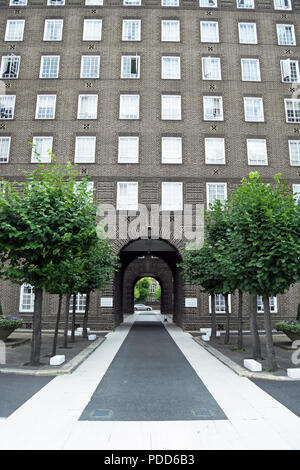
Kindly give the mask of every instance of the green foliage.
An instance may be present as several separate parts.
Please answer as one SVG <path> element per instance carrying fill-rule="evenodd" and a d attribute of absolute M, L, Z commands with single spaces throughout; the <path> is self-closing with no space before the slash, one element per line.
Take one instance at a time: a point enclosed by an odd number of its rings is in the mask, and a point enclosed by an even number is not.
<path fill-rule="evenodd" d="M 284 321 L 280 322 L 277 322 L 275 325 L 276 330 L 278 331 L 295 333 L 296 334 L 300 334 L 300 322 Z"/>
<path fill-rule="evenodd" d="M 14 329 L 21 328 L 23 325 L 23 319 L 19 318 L 7 318 L 3 317 L 1 318 L 0 319 L 0 329 Z"/>
<path fill-rule="evenodd" d="M 134 298 L 135 302 L 145 302 L 148 300 L 150 292 L 151 282 L 149 278 L 145 277 L 146 278 L 142 278 L 136 283 L 134 291 Z"/>
<path fill-rule="evenodd" d="M 154 296 L 155 300 L 160 301 L 161 299 L 161 287 L 162 286 L 158 285 L 155 290 L 154 292 Z"/>

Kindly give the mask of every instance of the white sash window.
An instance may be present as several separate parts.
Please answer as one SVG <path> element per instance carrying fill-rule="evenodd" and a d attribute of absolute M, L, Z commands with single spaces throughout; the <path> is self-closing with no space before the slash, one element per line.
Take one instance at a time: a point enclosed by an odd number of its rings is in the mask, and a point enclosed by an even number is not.
<path fill-rule="evenodd" d="M 221 80 L 221 69 L 220 58 L 210 57 L 203 57 L 202 60 L 202 76 L 203 80 Z"/>
<path fill-rule="evenodd" d="M 9 159 L 10 147 L 11 141 L 11 137 L 0 137 L 0 163 L 8 163 Z"/>
<path fill-rule="evenodd" d="M 96 137 L 92 136 L 77 136 L 76 138 L 75 153 L 75 163 L 95 163 L 95 159 Z"/>
<path fill-rule="evenodd" d="M 208 164 L 225 164 L 225 143 L 224 138 L 205 138 L 205 163 Z"/>
<path fill-rule="evenodd" d="M 223 120 L 223 106 L 222 97 L 217 97 L 205 96 L 203 97 L 204 115 L 204 120 L 216 120 L 220 121 Z"/>
<path fill-rule="evenodd" d="M 118 150 L 118 163 L 138 163 L 139 151 L 139 138 L 136 136 L 121 136 L 123 137 L 119 137 Z"/>
<path fill-rule="evenodd" d="M 0 119 L 3 120 L 1 119 L 9 120 L 14 118 L 15 101 L 16 97 L 15 95 L 0 95 Z"/>
<path fill-rule="evenodd" d="M 179 42 L 180 40 L 180 21 L 176 20 L 162 20 L 161 23 L 161 40 L 165 42 Z"/>
<path fill-rule="evenodd" d="M 179 95 L 162 95 L 162 119 L 165 120 L 181 120 L 181 96 Z"/>
<path fill-rule="evenodd" d="M 219 35 L 218 22 L 208 21 L 202 21 L 200 22 L 201 42 L 219 42 Z"/>
<path fill-rule="evenodd" d="M 162 210 L 169 211 L 175 211 L 183 209 L 183 186 L 181 182 L 162 182 Z"/>
<path fill-rule="evenodd" d="M 5 41 L 23 41 L 25 22 L 25 20 L 7 20 L 5 36 Z"/>
<path fill-rule="evenodd" d="M 138 182 L 118 182 L 117 187 L 117 210 L 125 210 L 127 211 L 134 210 L 134 211 L 138 209 Z"/>
<path fill-rule="evenodd" d="M 98 95 L 79 95 L 78 100 L 78 113 L 77 118 L 80 119 L 97 119 L 98 97 Z"/>
<path fill-rule="evenodd" d="M 83 34 L 83 40 L 86 41 L 101 41 L 102 31 L 102 20 L 100 19 L 85 19 L 84 21 Z"/>
<path fill-rule="evenodd" d="M 264 139 L 247 139 L 247 144 L 248 164 L 251 165 L 268 165 L 267 154 L 267 147 L 266 140 Z"/>
<path fill-rule="evenodd" d="M 50 19 L 46 19 L 45 21 L 44 36 L 44 41 L 61 41 L 62 39 L 63 25 L 63 21 L 62 19 L 54 20 Z"/>
<path fill-rule="evenodd" d="M 120 107 L 119 118 L 122 119 L 139 119 L 139 95 L 131 95 L 123 94 L 125 95 L 120 95 Z"/>
<path fill-rule="evenodd" d="M 182 138 L 180 137 L 162 137 L 162 163 L 165 164 L 181 164 L 182 162 Z"/>
<path fill-rule="evenodd" d="M 35 117 L 37 119 L 54 119 L 55 117 L 56 95 L 38 95 L 37 98 L 36 114 Z"/>
<path fill-rule="evenodd" d="M 36 136 L 34 137 L 33 138 L 33 142 L 34 146 L 32 149 L 31 162 L 34 163 L 50 163 L 51 161 L 51 157 L 53 142 L 53 137 L 49 136 Z"/>

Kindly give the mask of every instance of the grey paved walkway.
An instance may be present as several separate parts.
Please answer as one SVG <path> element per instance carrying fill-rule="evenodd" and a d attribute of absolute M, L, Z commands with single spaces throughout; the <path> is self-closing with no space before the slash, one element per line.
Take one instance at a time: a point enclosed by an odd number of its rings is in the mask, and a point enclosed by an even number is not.
<path fill-rule="evenodd" d="M 169 334 L 161 322 L 136 322 L 124 342 L 100 383 L 96 389 L 88 405 L 79 420 L 145 421 L 168 420 L 222 420 L 227 419 L 225 415 Z"/>
<path fill-rule="evenodd" d="M 299 417 L 300 417 L 300 381 L 290 382 L 282 382 L 266 380 L 258 379 L 251 379 L 254 383 L 282 404 Z"/>

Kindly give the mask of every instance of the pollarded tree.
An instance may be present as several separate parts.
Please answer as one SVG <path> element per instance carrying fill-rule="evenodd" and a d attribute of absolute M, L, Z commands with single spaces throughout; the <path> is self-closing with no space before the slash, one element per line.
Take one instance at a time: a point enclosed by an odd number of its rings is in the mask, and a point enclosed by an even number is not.
<path fill-rule="evenodd" d="M 28 283 L 34 286 L 35 300 L 33 319 L 33 332 L 31 348 L 30 365 L 36 365 L 40 364 L 41 330 L 43 292 L 47 291 L 50 283 L 49 272 L 55 272 L 54 266 L 58 266 L 65 254 L 77 256 L 86 251 L 95 237 L 96 227 L 96 209 L 91 200 L 87 196 L 86 191 L 74 191 L 79 174 L 69 163 L 65 166 L 54 164 L 45 166 L 38 164 L 37 168 L 30 174 L 25 174 L 25 182 L 17 183 L 3 182 L 4 191 L 0 195 L 0 258 L 4 271 L 4 279 L 20 284 Z"/>
<path fill-rule="evenodd" d="M 300 211 L 286 183 L 280 180 L 280 175 L 276 175 L 274 185 L 267 184 L 257 173 L 250 173 L 249 177 L 245 178 L 233 194 L 231 203 L 232 245 L 237 251 L 239 257 L 239 261 L 243 267 L 243 275 L 240 279 L 239 288 L 243 291 L 256 296 L 262 296 L 264 308 L 264 318 L 266 334 L 268 366 L 270 370 L 275 370 L 277 367 L 273 342 L 269 302 L 269 297 L 285 293 L 289 287 L 300 279 Z"/>

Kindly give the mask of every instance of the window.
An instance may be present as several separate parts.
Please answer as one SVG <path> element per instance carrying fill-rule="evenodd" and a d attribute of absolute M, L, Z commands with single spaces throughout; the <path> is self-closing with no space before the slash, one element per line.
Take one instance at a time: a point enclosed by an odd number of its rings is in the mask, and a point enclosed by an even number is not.
<path fill-rule="evenodd" d="M 295 46 L 296 44 L 294 25 L 286 24 L 278 24 L 276 25 L 277 31 L 278 45 L 286 45 Z"/>
<path fill-rule="evenodd" d="M 208 164 L 225 164 L 225 143 L 224 138 L 205 138 L 205 163 Z"/>
<path fill-rule="evenodd" d="M 204 120 L 216 120 L 220 121 L 223 120 L 223 106 L 222 97 L 216 96 L 204 96 L 203 98 L 204 114 Z"/>
<path fill-rule="evenodd" d="M 83 33 L 83 40 L 86 41 L 99 41 L 101 40 L 102 30 L 102 20 L 100 19 L 86 19 L 84 20 Z"/>
<path fill-rule="evenodd" d="M 182 162 L 182 138 L 180 137 L 162 137 L 162 163 L 165 164 L 181 164 Z"/>
<path fill-rule="evenodd" d="M 126 6 L 140 6 L 141 4 L 141 0 L 123 0 L 123 5 Z"/>
<path fill-rule="evenodd" d="M 121 78 L 133 78 L 137 79 L 140 78 L 140 57 L 136 55 L 137 56 L 122 56 L 121 71 Z"/>
<path fill-rule="evenodd" d="M 238 24 L 239 32 L 239 42 L 242 44 L 257 44 L 257 36 L 256 23 L 240 23 Z"/>
<path fill-rule="evenodd" d="M 222 294 L 214 294 L 215 306 L 215 310 L 216 314 L 222 314 L 226 313 L 225 310 L 225 296 Z M 212 296 L 209 296 L 209 312 L 211 315 L 212 311 Z M 231 295 L 228 295 L 228 308 L 230 314 L 231 312 Z"/>
<path fill-rule="evenodd" d="M 162 182 L 162 210 L 169 211 L 175 211 L 183 209 L 183 186 L 181 182 Z"/>
<path fill-rule="evenodd" d="M 85 0 L 85 5 L 88 6 L 102 6 L 103 4 L 103 0 Z"/>
<path fill-rule="evenodd" d="M 59 70 L 60 57 L 58 56 L 42 56 L 41 61 L 40 74 L 40 78 L 58 78 Z"/>
<path fill-rule="evenodd" d="M 254 0 L 237 0 L 237 8 L 254 9 Z"/>
<path fill-rule="evenodd" d="M 181 96 L 179 95 L 162 95 L 162 120 L 181 120 Z"/>
<path fill-rule="evenodd" d="M 219 42 L 219 37 L 218 22 L 208 21 L 202 21 L 200 22 L 201 42 Z"/>
<path fill-rule="evenodd" d="M 179 5 L 179 0 L 161 0 L 161 5 L 167 7 L 178 7 Z"/>
<path fill-rule="evenodd" d="M 78 313 L 83 313 L 85 312 L 86 302 L 86 294 L 82 294 L 78 293 L 76 295 L 76 301 L 75 312 Z M 73 298 L 74 300 L 73 294 L 70 298 L 69 308 L 69 312 L 73 312 Z"/>
<path fill-rule="evenodd" d="M 211 8 L 217 8 L 217 0 L 199 0 L 199 5 L 200 7 Z"/>
<path fill-rule="evenodd" d="M 34 287 L 29 284 L 24 284 L 21 286 L 20 293 L 20 300 L 19 311 L 22 312 L 33 312 L 34 310 L 34 293 L 33 288 Z"/>
<path fill-rule="evenodd" d="M 98 97 L 98 95 L 90 95 L 86 94 L 88 95 L 79 95 L 78 100 L 78 110 L 77 119 L 97 119 Z"/>
<path fill-rule="evenodd" d="M 180 40 L 180 21 L 178 20 L 162 20 L 161 23 L 161 40 L 164 42 L 179 42 Z"/>
<path fill-rule="evenodd" d="M 267 149 L 266 140 L 264 139 L 247 139 L 247 144 L 248 164 L 251 165 L 266 165 L 268 164 L 267 155 Z"/>
<path fill-rule="evenodd" d="M 57 95 L 38 95 L 37 98 L 36 114 L 35 117 L 37 119 L 53 119 L 55 118 L 56 96 Z"/>
<path fill-rule="evenodd" d="M 120 107 L 119 118 L 122 119 L 139 119 L 139 95 L 135 95 L 123 94 L 124 95 L 120 95 Z"/>
<path fill-rule="evenodd" d="M 261 81 L 260 72 L 259 59 L 248 59 L 244 58 L 246 59 L 241 59 L 242 75 L 242 80 L 245 81 Z"/>
<path fill-rule="evenodd" d="M 221 80 L 221 69 L 220 58 L 208 57 L 202 57 L 202 76 L 203 80 Z"/>
<path fill-rule="evenodd" d="M 284 102 L 285 102 L 286 122 L 292 123 L 296 123 L 300 122 L 300 99 L 285 99 Z"/>
<path fill-rule="evenodd" d="M 124 20 L 123 21 L 122 36 L 122 40 L 125 41 L 140 41 L 141 39 L 141 20 L 126 20 L 128 19 Z"/>
<path fill-rule="evenodd" d="M 272 313 L 277 313 L 277 298 L 275 297 L 269 297 L 269 301 L 270 311 Z M 258 313 L 262 313 L 264 312 L 264 308 L 262 296 L 257 296 L 257 311 Z"/>
<path fill-rule="evenodd" d="M 225 183 L 207 183 L 207 208 L 209 211 L 210 205 L 210 204 L 214 204 L 218 199 L 223 205 L 227 197 L 227 184 Z"/>
<path fill-rule="evenodd" d="M 298 60 L 285 59 L 280 61 L 281 71 L 282 81 L 284 82 L 291 83 L 299 82 L 299 64 Z"/>
<path fill-rule="evenodd" d="M 274 0 L 274 9 L 277 10 L 291 10 L 292 8 L 291 4 L 291 0 Z"/>
<path fill-rule="evenodd" d="M 63 21 L 62 19 L 58 20 L 54 19 L 46 19 L 45 21 L 44 36 L 44 41 L 61 41 L 62 39 L 63 25 Z"/>
<path fill-rule="evenodd" d="M 263 100 L 262 98 L 252 97 L 245 97 L 244 100 L 244 105 L 245 119 L 246 121 L 257 122 L 263 122 L 264 120 Z"/>
<path fill-rule="evenodd" d="M 124 136 L 120 137 L 119 136 L 118 151 L 118 163 L 138 163 L 139 153 L 139 137 L 135 136 Z"/>
<path fill-rule="evenodd" d="M 289 147 L 290 165 L 293 166 L 300 166 L 300 140 L 290 140 L 288 141 Z"/>
<path fill-rule="evenodd" d="M 11 137 L 0 137 L 0 163 L 8 163 L 9 159 L 10 147 L 11 141 Z"/>
<path fill-rule="evenodd" d="M 180 79 L 180 73 L 181 75 L 180 68 L 180 57 L 167 56 L 163 56 L 162 59 L 162 79 Z"/>
<path fill-rule="evenodd" d="M 0 119 L 13 119 L 14 115 L 15 102 L 16 96 L 14 95 L 0 95 Z"/>
<path fill-rule="evenodd" d="M 95 153 L 96 141 L 96 137 L 92 136 L 77 136 L 76 138 L 75 151 L 75 163 L 94 163 L 95 161 Z"/>
<path fill-rule="evenodd" d="M 293 189 L 293 193 L 295 198 L 298 203 L 300 203 L 300 184 L 294 184 L 292 185 Z"/>
<path fill-rule="evenodd" d="M 47 0 L 47 5 L 50 6 L 58 6 L 65 5 L 65 0 Z"/>
<path fill-rule="evenodd" d="M 134 211 L 138 209 L 138 182 L 117 182 L 117 210 L 124 210 L 128 211 L 133 209 Z"/>
<path fill-rule="evenodd" d="M 25 22 L 25 20 L 7 20 L 6 27 L 5 37 L 5 41 L 23 41 Z"/>
<path fill-rule="evenodd" d="M 4 56 L 2 57 L 1 66 L 1 78 L 8 79 L 17 79 L 19 74 L 20 60 L 20 56 L 10 55 L 8 56 Z"/>
<path fill-rule="evenodd" d="M 81 59 L 81 67 L 80 78 L 99 78 L 100 72 L 100 56 L 96 56 L 92 55 L 90 56 L 82 56 Z"/>
<path fill-rule="evenodd" d="M 12 6 L 27 6 L 27 0 L 10 0 L 9 5 Z"/>
<path fill-rule="evenodd" d="M 47 136 L 34 136 L 33 139 L 33 145 L 31 157 L 31 163 L 51 163 L 51 158 L 53 142 L 53 137 Z"/>

